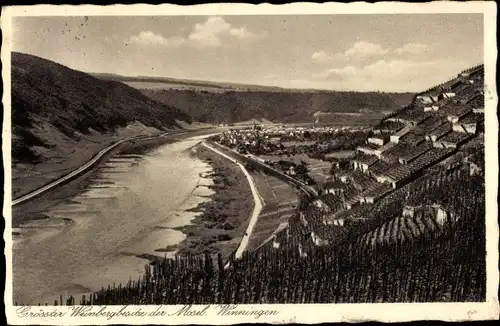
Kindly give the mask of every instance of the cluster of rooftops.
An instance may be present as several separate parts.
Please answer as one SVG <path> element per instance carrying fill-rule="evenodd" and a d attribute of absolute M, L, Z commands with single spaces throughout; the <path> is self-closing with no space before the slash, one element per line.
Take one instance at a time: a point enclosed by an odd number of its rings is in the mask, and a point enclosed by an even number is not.
<path fill-rule="evenodd" d="M 483 93 L 484 77 L 484 66 L 479 66 L 461 73 L 457 78 L 416 96 L 411 105 L 388 117 L 375 127 L 372 135 L 363 146 L 358 147 L 354 156 L 349 159 L 349 168 L 336 171 L 334 180 L 327 182 L 323 185 L 324 202 L 332 202 L 331 196 L 336 196 L 344 205 L 334 205 L 335 209 L 349 209 L 358 204 L 373 203 L 399 187 L 419 176 L 421 172 L 453 155 L 465 144 L 484 131 L 484 97 Z"/>
<path fill-rule="evenodd" d="M 320 194 L 306 210 L 300 212 L 300 224 L 294 226 L 299 233 L 319 246 L 326 245 L 340 239 L 346 231 L 341 227 L 348 221 L 367 219 L 362 213 L 369 207 L 362 204 L 372 204 L 418 177 L 427 169 L 434 169 L 450 171 L 462 165 L 457 163 L 455 159 L 477 147 L 478 142 L 484 144 L 484 68 L 482 65 L 464 71 L 456 78 L 417 95 L 411 105 L 389 116 L 374 128 L 372 137 L 368 138 L 366 144 L 357 148 L 355 155 L 340 164 L 334 164 L 334 178 L 323 184 Z M 411 205 L 411 201 L 407 201 L 400 218 L 390 220 L 360 240 L 365 245 L 372 245 L 378 241 L 388 242 L 401 235 L 396 231 L 400 229 L 406 238 L 417 236 L 429 228 L 436 228 L 450 218 L 449 212 L 437 203 Z M 274 235 L 273 247 L 278 248 L 283 241 L 297 242 L 300 255 L 308 255 L 302 249 L 301 240 L 290 236 L 290 228 L 284 232 Z M 351 209 L 358 205 L 364 205 L 356 209 Z"/>

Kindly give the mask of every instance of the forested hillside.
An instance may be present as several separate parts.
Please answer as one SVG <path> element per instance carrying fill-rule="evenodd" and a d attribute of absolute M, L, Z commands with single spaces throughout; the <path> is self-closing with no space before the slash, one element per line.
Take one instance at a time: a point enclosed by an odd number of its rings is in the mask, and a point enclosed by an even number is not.
<path fill-rule="evenodd" d="M 412 94 L 406 93 L 397 94 L 393 93 L 364 92 L 348 92 L 312 91 L 308 92 L 242 91 L 213 92 L 190 90 L 178 90 L 172 89 L 164 90 L 141 89 L 143 93 L 153 99 L 168 105 L 177 107 L 194 118 L 204 122 L 215 123 L 229 123 L 248 120 L 253 118 L 270 120 L 274 122 L 311 122 L 315 120 L 314 114 L 319 111 L 333 113 L 376 113 L 393 111 L 410 102 Z"/>
<path fill-rule="evenodd" d="M 85 73 L 70 69 L 54 62 L 30 55 L 13 52 L 12 57 L 12 122 L 13 132 L 12 157 L 14 161 L 32 161 L 37 158 L 43 159 L 41 152 L 33 148 L 37 146 L 49 148 L 58 144 L 50 143 L 53 133 L 61 133 L 71 139 L 78 138 L 80 134 L 90 134 L 92 130 L 100 133 L 111 132 L 118 128 L 137 121 L 147 126 L 156 128 L 160 130 L 176 125 L 175 120 L 191 121 L 189 117 L 184 113 L 170 106 L 156 102 L 145 96 L 137 90 L 119 82 L 106 81 L 95 78 Z"/>

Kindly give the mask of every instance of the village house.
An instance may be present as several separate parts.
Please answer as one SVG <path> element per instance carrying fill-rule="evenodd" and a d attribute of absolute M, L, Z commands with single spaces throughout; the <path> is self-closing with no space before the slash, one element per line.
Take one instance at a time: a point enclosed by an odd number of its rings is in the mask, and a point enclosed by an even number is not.
<path fill-rule="evenodd" d="M 285 171 L 285 175 L 286 174 L 290 176 L 295 176 L 296 174 L 295 168 L 294 166 L 290 166 L 288 169 L 288 170 Z"/>
<path fill-rule="evenodd" d="M 413 218 L 415 215 L 415 211 L 416 209 L 420 209 L 422 207 L 421 205 L 415 206 L 409 205 L 405 205 L 402 212 L 402 216 L 404 217 L 408 217 Z"/>
<path fill-rule="evenodd" d="M 448 121 L 437 128 L 433 130 L 426 135 L 426 139 L 434 142 L 441 137 L 452 131 L 452 123 L 451 125 Z"/>
<path fill-rule="evenodd" d="M 322 200 L 318 199 L 313 201 L 313 205 L 323 210 L 328 213 L 330 211 L 330 207 L 323 202 Z"/>
<path fill-rule="evenodd" d="M 348 159 L 334 159 L 336 160 L 332 161 L 332 167 L 335 169 L 340 170 L 344 170 L 348 169 L 350 164 L 350 160 Z M 329 156 L 328 158 L 326 154 L 325 156 L 325 159 L 329 159 Z"/>
<path fill-rule="evenodd" d="M 395 189 L 400 186 L 412 175 L 412 170 L 414 169 L 408 165 L 399 165 L 399 166 L 393 169 L 391 169 L 385 172 L 382 176 L 383 177 L 382 182 L 384 182 L 388 184 L 394 189 Z"/>
<path fill-rule="evenodd" d="M 358 196 L 351 198 L 345 202 L 345 206 L 347 210 L 350 210 L 356 206 L 360 205 L 360 200 Z"/>
<path fill-rule="evenodd" d="M 399 140 L 413 129 L 413 126 L 406 125 L 403 129 L 402 129 L 397 132 L 393 135 L 390 136 L 390 141 L 397 144 L 398 142 L 399 144 Z"/>
<path fill-rule="evenodd" d="M 437 204 L 430 205 L 433 212 L 434 217 L 436 221 L 439 225 L 444 225 L 449 219 L 448 213 L 441 205 Z"/>
<path fill-rule="evenodd" d="M 298 248 L 299 256 L 302 258 L 306 258 L 308 256 L 306 251 L 303 248 L 301 243 L 298 244 Z"/>
<path fill-rule="evenodd" d="M 368 155 L 358 155 L 357 157 L 352 160 L 353 165 L 354 169 L 358 169 L 364 172 L 368 171 L 369 167 L 375 163 L 378 159 L 376 157 Z"/>
<path fill-rule="evenodd" d="M 367 139 L 367 141 L 370 145 L 371 144 L 379 146 L 382 146 L 388 142 L 390 137 L 389 135 L 382 133 L 380 133 L 375 136 L 373 136 Z"/>
<path fill-rule="evenodd" d="M 308 222 L 305 217 L 304 212 L 301 211 L 299 215 L 301 223 L 304 227 L 307 227 L 308 226 Z"/>
<path fill-rule="evenodd" d="M 363 153 L 367 155 L 377 155 L 377 149 L 379 148 L 373 145 L 368 144 L 366 145 L 357 147 L 356 150 L 357 151 Z"/>
<path fill-rule="evenodd" d="M 374 136 L 376 137 L 371 137 L 367 139 L 367 141 L 368 143 L 380 146 L 384 145 L 385 142 L 383 138 L 382 137 L 378 137 Z"/>
<path fill-rule="evenodd" d="M 435 105 L 431 106 L 428 106 L 424 107 L 424 112 L 435 112 L 439 110 L 439 106 Z"/>
<path fill-rule="evenodd" d="M 469 114 L 471 111 L 469 107 L 464 105 L 454 104 L 456 105 L 450 105 L 445 108 L 443 112 L 445 114 L 448 121 L 454 123 L 458 122 L 461 118 Z"/>
<path fill-rule="evenodd" d="M 398 160 L 400 164 L 407 164 L 411 162 L 418 157 L 429 150 L 433 147 L 431 143 L 429 142 L 425 142 L 421 144 L 420 144 L 414 148 L 410 151 L 399 156 Z"/>
<path fill-rule="evenodd" d="M 420 131 L 416 130 L 413 131 L 408 133 L 400 139 L 400 143 L 401 143 L 407 146 L 415 147 L 425 141 L 425 135 L 423 135 Z"/>
<path fill-rule="evenodd" d="M 449 99 L 449 98 L 453 98 L 457 95 L 455 93 L 451 92 L 446 92 L 438 95 L 438 100 Z"/>
<path fill-rule="evenodd" d="M 444 148 L 456 148 L 458 147 L 468 140 L 471 136 L 466 133 L 463 133 L 452 131 L 438 141 L 444 145 Z"/>
<path fill-rule="evenodd" d="M 433 101 L 431 97 L 430 96 L 426 96 L 420 95 L 421 96 L 417 96 L 416 99 L 420 101 L 421 103 L 425 104 L 429 104 L 433 103 Z"/>
<path fill-rule="evenodd" d="M 475 114 L 470 114 L 462 119 L 456 123 L 453 124 L 453 131 L 464 133 L 473 134 L 475 134 L 477 129 L 477 120 L 474 115 Z"/>
<path fill-rule="evenodd" d="M 333 181 L 329 181 L 323 184 L 322 188 L 324 192 L 324 193 L 329 194 L 337 195 L 341 195 L 345 187 L 345 183 L 344 183 L 338 179 Z"/>
<path fill-rule="evenodd" d="M 413 218 L 430 218 L 435 220 L 439 225 L 443 225 L 448 222 L 451 215 L 444 209 L 442 205 L 436 203 L 431 205 L 405 205 L 402 212 L 402 217 Z"/>
<path fill-rule="evenodd" d="M 342 170 L 342 171 L 337 172 L 335 173 L 335 177 L 339 180 L 344 183 L 348 182 L 348 181 L 350 178 L 351 171 Z"/>
<path fill-rule="evenodd" d="M 333 219 L 333 225 L 338 226 L 339 226 L 343 227 L 345 224 L 345 219 L 341 218 L 337 219 Z"/>
<path fill-rule="evenodd" d="M 392 191 L 392 186 L 388 184 L 384 183 L 377 185 L 370 189 L 364 192 L 359 200 L 360 203 L 363 203 L 372 204 L 379 199 L 384 196 L 391 191 Z"/>
<path fill-rule="evenodd" d="M 482 168 L 475 163 L 470 161 L 468 162 L 469 168 L 469 175 L 472 176 L 476 175 L 480 175 L 482 171 Z"/>
<path fill-rule="evenodd" d="M 273 242 L 272 244 L 274 249 L 278 249 L 280 246 L 280 242 L 277 241 L 276 236 L 273 236 Z"/>

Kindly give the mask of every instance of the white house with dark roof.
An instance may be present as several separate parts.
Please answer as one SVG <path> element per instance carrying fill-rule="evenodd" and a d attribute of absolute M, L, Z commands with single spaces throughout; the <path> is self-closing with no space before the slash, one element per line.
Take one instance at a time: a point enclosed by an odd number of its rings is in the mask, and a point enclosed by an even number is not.
<path fill-rule="evenodd" d="M 477 130 L 478 123 L 478 119 L 476 118 L 476 114 L 473 113 L 466 116 L 461 119 L 456 123 L 453 124 L 453 131 L 470 134 L 475 134 Z"/>
<path fill-rule="evenodd" d="M 390 141 L 394 143 L 399 143 L 400 138 L 407 134 L 408 133 L 413 129 L 413 126 L 409 125 L 407 125 L 402 129 L 397 132 L 393 135 L 390 136 Z"/>
<path fill-rule="evenodd" d="M 443 93 L 439 95 L 438 94 L 438 98 L 439 100 L 444 99 L 454 98 L 456 95 L 456 93 L 450 92 L 446 92 L 444 93 Z"/>
<path fill-rule="evenodd" d="M 376 136 L 369 137 L 367 140 L 367 141 L 369 144 L 373 144 L 378 146 L 382 146 L 387 142 L 389 137 L 381 133 Z"/>
<path fill-rule="evenodd" d="M 433 103 L 433 101 L 431 97 L 430 96 L 426 96 L 420 95 L 421 96 L 417 96 L 416 99 L 420 101 L 421 103 L 428 104 Z"/>
<path fill-rule="evenodd" d="M 439 110 L 439 106 L 435 105 L 431 106 L 428 106 L 424 107 L 424 112 L 435 112 Z"/>
<path fill-rule="evenodd" d="M 354 167 L 354 169 L 359 169 L 364 172 L 366 172 L 369 168 L 372 165 L 378 160 L 377 157 L 373 156 L 365 155 L 360 155 L 362 156 L 358 156 L 352 160 Z"/>

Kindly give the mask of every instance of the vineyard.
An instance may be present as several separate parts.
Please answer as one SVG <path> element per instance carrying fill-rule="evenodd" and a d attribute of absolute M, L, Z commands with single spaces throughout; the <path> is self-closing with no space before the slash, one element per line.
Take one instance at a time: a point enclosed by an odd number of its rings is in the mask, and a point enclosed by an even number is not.
<path fill-rule="evenodd" d="M 203 254 L 183 253 L 172 259 L 157 259 L 147 264 L 142 276 L 125 284 L 112 285 L 81 297 L 58 298 L 53 304 L 111 305 L 116 304 L 170 304 L 324 303 L 435 302 L 485 301 L 486 276 L 485 223 L 485 192 L 484 111 L 478 96 L 483 98 L 484 73 L 482 65 L 463 72 L 456 78 L 415 96 L 412 104 L 388 116 L 376 128 L 381 145 L 367 143 L 357 148 L 354 158 L 344 167 L 332 165 L 330 182 L 325 182 L 318 193 L 302 183 L 306 180 L 286 175 L 251 157 L 235 154 L 244 163 L 296 187 L 300 194 L 297 207 L 287 210 L 287 225 L 271 236 L 266 232 L 266 242 L 236 259 L 232 255 L 227 262 L 221 253 L 214 255 L 202 246 Z M 240 133 L 233 133 L 229 138 L 236 143 L 246 141 Z M 430 101 L 436 105 L 428 107 L 421 100 Z M 457 99 L 450 103 L 449 93 Z M 393 133 L 389 138 L 381 132 Z M 284 200 L 274 202 L 276 208 Z M 220 144 L 212 144 L 224 151 Z M 474 100 L 474 106 L 467 104 Z"/>
<path fill-rule="evenodd" d="M 126 284 L 114 285 L 78 299 L 73 297 L 56 300 L 53 304 L 165 304 L 244 303 L 348 303 L 379 302 L 429 302 L 480 301 L 485 299 L 485 193 L 483 176 L 471 174 L 464 164 L 454 168 L 431 173 L 420 178 L 386 197 L 376 204 L 349 211 L 351 223 L 342 228 L 331 226 L 325 227 L 323 212 L 317 208 L 308 218 L 317 215 L 317 222 L 307 222 L 308 228 L 298 214 L 291 220 L 290 227 L 281 232 L 275 239 L 255 252 L 247 253 L 239 260 L 235 260 L 226 268 L 221 256 L 214 260 L 207 254 L 199 256 L 179 256 L 174 259 L 164 259 L 146 265 L 143 276 Z M 453 217 L 438 222 L 431 213 L 415 210 L 414 215 L 403 215 L 404 207 L 414 205 L 438 204 Z M 311 239 L 311 229 L 323 229 L 322 234 L 332 231 L 340 239 L 339 243 L 318 246 Z M 356 215 L 364 216 L 369 222 L 360 223 Z M 300 208 L 307 207 L 311 203 L 301 203 Z"/>

